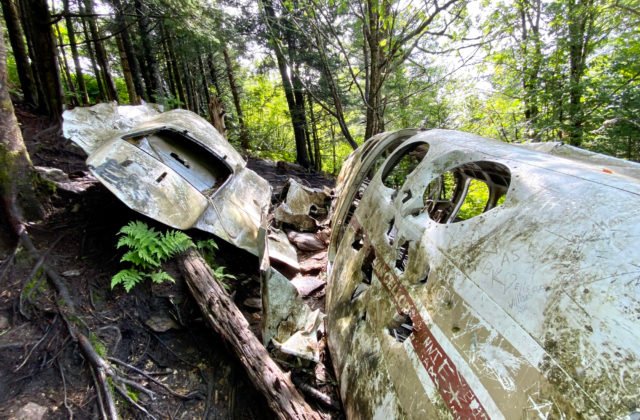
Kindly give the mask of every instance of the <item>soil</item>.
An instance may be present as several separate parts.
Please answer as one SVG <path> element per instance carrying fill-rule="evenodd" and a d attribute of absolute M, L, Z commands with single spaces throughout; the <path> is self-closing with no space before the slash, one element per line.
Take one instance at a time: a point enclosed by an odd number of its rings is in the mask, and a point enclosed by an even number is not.
<path fill-rule="evenodd" d="M 29 233 L 47 264 L 63 276 L 76 304 L 80 323 L 92 331 L 91 342 L 107 355 L 143 370 L 184 397 L 177 398 L 147 379 L 122 366 L 122 372 L 153 391 L 153 397 L 132 389 L 130 394 L 147 408 L 154 417 L 174 419 L 260 419 L 273 417 L 263 398 L 248 380 L 241 365 L 204 322 L 174 263 L 164 267 L 176 280 L 175 284 L 151 285 L 143 282 L 127 294 L 121 287 L 110 289 L 111 277 L 120 269 L 119 262 L 122 252 L 116 249 L 117 231 L 131 220 L 142 220 L 162 231 L 162 226 L 128 209 L 98 182 L 83 192 L 52 191 L 44 221 L 29 224 Z M 31 402 L 46 410 L 43 418 L 98 418 L 96 395 L 90 369 L 77 346 L 70 338 L 56 304 L 56 295 L 43 274 L 40 262 L 32 259 L 27 252 L 13 244 L 0 242 L 0 418 L 19 418 Z M 60 129 L 52 126 L 45 120 L 18 109 L 17 114 L 34 165 L 61 169 L 74 180 L 88 176 L 84 153 L 60 136 Z M 230 282 L 233 295 L 255 332 L 259 334 L 260 310 L 242 304 L 259 298 L 258 259 L 217 240 L 220 247 L 215 259 L 238 279 Z M 249 159 L 249 166 L 271 182 L 276 192 L 280 190 L 290 175 L 313 187 L 331 186 L 332 180 L 303 172 L 294 166 Z M 122 418 L 147 418 L 120 397 L 116 403 Z M 341 418 L 343 414 L 314 405 L 328 418 Z M 316 307 L 324 294 L 321 290 L 311 296 Z M 335 387 L 326 386 L 321 390 L 336 397 Z M 197 239 L 207 238 L 202 232 L 187 232 Z M 309 382 L 302 369 L 293 374 Z M 335 383 L 330 372 L 329 383 Z"/>

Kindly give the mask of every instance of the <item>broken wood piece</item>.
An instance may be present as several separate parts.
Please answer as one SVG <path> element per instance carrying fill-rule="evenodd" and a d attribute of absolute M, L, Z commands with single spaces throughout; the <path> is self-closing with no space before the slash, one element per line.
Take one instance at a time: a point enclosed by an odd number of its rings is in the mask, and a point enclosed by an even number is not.
<path fill-rule="evenodd" d="M 234 350 L 252 382 L 265 397 L 269 406 L 280 419 L 319 419 L 322 417 L 310 407 L 295 387 L 288 374 L 284 373 L 274 362 L 260 342 L 251 331 L 248 323 L 235 304 L 213 276 L 209 267 L 199 254 L 195 250 L 191 250 L 178 259 L 181 270 L 187 281 L 188 286 L 209 324 Z"/>

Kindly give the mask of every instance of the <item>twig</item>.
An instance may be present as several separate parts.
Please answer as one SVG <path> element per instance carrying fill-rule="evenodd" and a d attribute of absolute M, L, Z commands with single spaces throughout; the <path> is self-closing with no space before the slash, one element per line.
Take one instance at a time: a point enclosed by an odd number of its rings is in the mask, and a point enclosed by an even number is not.
<path fill-rule="evenodd" d="M 129 395 L 126 389 L 125 389 L 120 385 L 114 384 L 114 387 L 122 397 L 126 400 L 132 405 L 152 419 L 157 420 L 157 418 L 155 417 L 147 410 L 142 406 L 132 399 Z"/>
<path fill-rule="evenodd" d="M 63 385 L 64 399 L 64 405 L 66 408 L 69 414 L 69 420 L 73 420 L 74 414 L 74 413 L 71 407 L 68 403 L 67 392 L 66 381 L 62 367 L 61 363 L 57 363 L 59 371 L 62 381 Z"/>
<path fill-rule="evenodd" d="M 340 404 L 334 399 L 328 395 L 314 388 L 300 379 L 294 376 L 292 378 L 294 383 L 303 393 L 326 406 L 326 407 L 338 410 L 340 409 Z"/>
<path fill-rule="evenodd" d="M 57 314 L 53 321 L 49 327 L 42 336 L 31 349 L 25 357 L 25 358 L 21 364 L 14 370 L 14 373 L 19 371 L 26 364 L 34 350 L 43 342 L 48 335 L 51 330 L 53 325 L 57 320 Z"/>
<path fill-rule="evenodd" d="M 107 360 L 116 363 L 133 371 L 143 376 L 154 383 L 158 385 L 164 389 L 172 395 L 178 398 L 185 399 L 191 399 L 194 397 L 188 394 L 187 395 L 179 393 L 173 390 L 165 384 L 156 379 L 151 376 L 146 372 L 138 368 L 119 359 L 112 357 L 108 357 Z"/>
<path fill-rule="evenodd" d="M 19 248 L 17 244 L 12 253 L 9 257 L 0 264 L 0 268 L 2 271 L 0 274 L 0 280 L 1 282 L 14 260 Z"/>

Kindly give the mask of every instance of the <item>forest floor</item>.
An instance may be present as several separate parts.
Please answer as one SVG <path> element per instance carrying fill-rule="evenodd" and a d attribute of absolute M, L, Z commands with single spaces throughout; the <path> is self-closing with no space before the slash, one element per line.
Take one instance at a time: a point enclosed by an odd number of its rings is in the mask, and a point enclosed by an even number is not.
<path fill-rule="evenodd" d="M 121 252 L 116 249 L 116 232 L 131 220 L 142 220 L 159 229 L 163 227 L 127 208 L 100 184 L 96 183 L 80 194 L 59 190 L 52 192 L 45 220 L 29 225 L 29 233 L 47 264 L 63 276 L 76 302 L 79 319 L 93 334 L 90 341 L 108 355 L 145 371 L 184 397 L 176 397 L 125 367 L 121 370 L 154 391 L 153 398 L 131 391 L 132 398 L 139 399 L 156 418 L 181 419 L 259 419 L 272 417 L 263 397 L 253 387 L 240 364 L 204 321 L 175 264 L 170 264 L 165 268 L 176 280 L 175 284 L 140 284 L 127 294 L 121 287 L 111 290 L 111 276 L 118 271 Z M 71 339 L 57 310 L 55 293 L 44 277 L 40 261 L 35 261 L 15 245 L 0 242 L 0 418 L 41 418 L 98 418 L 96 395 L 89 365 Z M 16 111 L 34 165 L 61 169 L 73 179 L 83 178 L 88 174 L 83 153 L 74 147 L 44 120 L 23 111 Z M 234 298 L 255 332 L 259 334 L 260 308 L 246 302 L 256 302 L 260 292 L 257 258 L 220 241 L 216 241 L 220 248 L 216 256 L 217 262 L 238 278 L 231 282 Z M 277 192 L 292 174 L 313 187 L 332 186 L 332 180 L 300 172 L 284 173 L 268 162 L 251 159 L 249 166 L 269 181 Z M 123 418 L 146 418 L 121 398 L 117 404 Z M 342 418 L 342 413 L 324 410 L 326 418 Z M 188 232 L 195 239 L 207 238 L 203 232 Z M 324 293 L 321 289 L 312 299 L 321 300 Z M 324 391 L 335 396 L 335 388 L 325 387 Z M 20 417 L 31 412 L 35 417 Z"/>

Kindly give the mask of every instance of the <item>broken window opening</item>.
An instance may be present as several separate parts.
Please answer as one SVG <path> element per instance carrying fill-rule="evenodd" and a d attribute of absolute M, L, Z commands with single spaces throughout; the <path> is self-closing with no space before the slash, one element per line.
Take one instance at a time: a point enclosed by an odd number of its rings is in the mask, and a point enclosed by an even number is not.
<path fill-rule="evenodd" d="M 386 233 L 387 238 L 389 245 L 393 245 L 398 232 L 398 230 L 395 224 L 395 218 L 393 218 L 389 223 L 389 227 Z"/>
<path fill-rule="evenodd" d="M 193 141 L 184 134 L 171 130 L 166 129 L 140 135 L 128 136 L 123 139 L 160 161 L 178 174 L 204 195 L 211 196 L 233 175 L 233 171 L 224 160 Z M 157 182 L 163 181 L 160 178 Z"/>
<path fill-rule="evenodd" d="M 382 174 L 382 182 L 386 187 L 398 190 L 403 186 L 407 178 L 415 169 L 428 153 L 429 147 L 428 143 L 419 142 L 412 144 L 397 152 L 392 156 Z"/>
<path fill-rule="evenodd" d="M 424 211 L 428 213 L 430 218 L 438 223 L 453 223 L 468 220 L 503 204 L 509 187 L 511 177 L 509 169 L 502 164 L 485 161 L 478 161 L 461 165 L 446 172 L 431 182 L 427 187 L 423 195 Z"/>
<path fill-rule="evenodd" d="M 363 276 L 362 282 L 370 286 L 372 282 L 373 268 L 373 263 L 375 259 L 375 252 L 371 247 L 367 253 L 363 261 L 361 269 Z"/>
<path fill-rule="evenodd" d="M 397 250 L 397 256 L 395 266 L 402 274 L 405 270 L 407 265 L 409 252 L 410 241 L 404 241 Z"/>
<path fill-rule="evenodd" d="M 390 336 L 394 338 L 397 342 L 402 343 L 408 339 L 413 332 L 413 322 L 410 317 L 410 316 L 405 313 L 395 314 L 387 330 Z"/>
<path fill-rule="evenodd" d="M 358 251 L 363 248 L 364 244 L 364 234 L 362 230 L 363 229 L 358 229 L 355 234 L 354 236 L 354 240 L 352 243 L 352 248 L 357 251 Z"/>
<path fill-rule="evenodd" d="M 340 223 L 337 238 L 337 244 L 339 245 L 345 232 L 345 230 L 359 206 L 360 202 L 372 179 L 389 155 L 395 151 L 409 136 L 403 136 L 394 140 L 381 151 L 378 156 L 367 164 L 364 164 L 359 173 L 364 174 L 358 187 L 354 192 L 352 197 L 350 198 L 351 204 L 342 224 Z M 374 142 L 367 142 L 361 159 L 364 161 L 364 156 L 368 154 L 374 147 Z"/>

